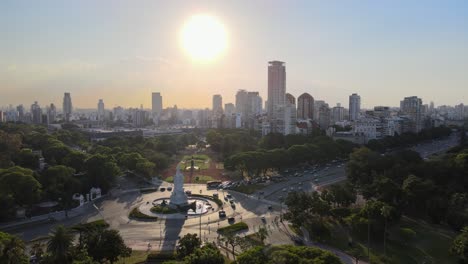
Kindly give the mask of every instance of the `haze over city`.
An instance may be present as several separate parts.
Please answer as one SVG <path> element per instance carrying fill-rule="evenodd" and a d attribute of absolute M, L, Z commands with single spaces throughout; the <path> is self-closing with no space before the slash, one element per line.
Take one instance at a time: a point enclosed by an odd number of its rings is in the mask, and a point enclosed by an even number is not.
<path fill-rule="evenodd" d="M 349 94 L 358 93 L 362 98 L 362 108 L 369 108 L 378 105 L 398 106 L 401 99 L 415 94 L 426 102 L 433 101 L 438 105 L 456 105 L 468 97 L 468 15 L 468 3 L 461 1 L 427 1 L 423 2 L 393 1 L 296 1 L 292 3 L 288 1 L 140 1 L 75 1 L 1 1 L 0 6 L 0 106 L 39 103 L 61 105 L 64 91 L 72 94 L 75 108 L 95 108 L 99 98 L 103 98 L 107 107 L 151 107 L 151 92 L 157 91 L 164 95 L 164 107 L 177 104 L 179 108 L 198 108 L 211 107 L 212 94 L 222 94 L 224 102 L 234 102 L 236 91 L 240 89 L 258 91 L 263 98 L 267 98 L 267 62 L 274 60 L 285 61 L 287 74 L 285 89 L 296 97 L 306 92 L 333 105 L 340 103 L 347 106 Z M 217 44 L 210 49 L 218 52 L 208 59 L 202 51 L 194 51 L 193 39 L 183 41 L 188 22 L 196 16 L 204 16 L 214 20 L 213 34 L 207 36 L 188 33 Z"/>

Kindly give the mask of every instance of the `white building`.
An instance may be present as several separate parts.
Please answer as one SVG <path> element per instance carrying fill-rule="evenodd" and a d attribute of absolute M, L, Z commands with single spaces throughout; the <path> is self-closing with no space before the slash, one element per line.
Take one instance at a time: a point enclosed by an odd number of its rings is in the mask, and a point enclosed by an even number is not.
<path fill-rule="evenodd" d="M 381 125 L 379 120 L 368 118 L 363 118 L 353 122 L 353 133 L 355 134 L 364 135 L 367 143 L 370 140 L 380 138 L 381 136 L 377 131 L 379 125 Z"/>
<path fill-rule="evenodd" d="M 268 117 L 271 119 L 281 119 L 283 115 L 279 113 L 276 108 L 280 107 L 284 107 L 285 103 L 286 85 L 286 72 L 284 62 L 278 61 L 270 61 L 268 67 Z"/>
<path fill-rule="evenodd" d="M 422 99 L 419 98 L 415 96 L 410 96 L 412 97 L 405 97 L 404 100 L 400 101 L 400 114 L 408 116 L 410 120 L 411 118 L 412 123 L 408 128 L 409 133 L 410 132 L 417 133 L 421 131 L 423 127 L 423 118 Z"/>

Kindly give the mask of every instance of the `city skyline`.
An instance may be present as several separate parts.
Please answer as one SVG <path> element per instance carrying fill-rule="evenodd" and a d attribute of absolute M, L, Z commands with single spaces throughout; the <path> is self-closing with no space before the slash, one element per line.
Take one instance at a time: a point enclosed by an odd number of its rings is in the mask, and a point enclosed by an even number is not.
<path fill-rule="evenodd" d="M 258 1 L 247 6 L 240 2 L 206 2 L 202 9 L 198 4 L 175 1 L 170 3 L 141 2 L 139 6 L 130 8 L 130 2 L 122 2 L 112 5 L 105 1 L 99 3 L 91 2 L 69 3 L 50 1 L 26 5 L 17 1 L 5 1 L 0 4 L 0 31 L 4 37 L 0 45 L 0 80 L 0 106 L 34 103 L 62 105 L 63 92 L 71 92 L 75 108 L 94 108 L 98 99 L 103 98 L 109 108 L 117 106 L 136 107 L 142 104 L 147 108 L 151 106 L 151 92 L 158 91 L 163 94 L 166 106 L 177 104 L 180 108 L 201 108 L 210 107 L 213 94 L 221 94 L 225 103 L 235 102 L 235 93 L 240 89 L 259 92 L 262 98 L 267 99 L 267 74 L 265 67 L 268 61 L 276 60 L 285 61 L 288 71 L 286 90 L 296 97 L 305 92 L 318 100 L 345 105 L 350 94 L 357 93 L 362 97 L 362 108 L 370 108 L 377 105 L 397 106 L 401 98 L 416 95 L 425 102 L 434 101 L 438 105 L 456 105 L 468 98 L 468 78 L 464 72 L 468 65 L 466 3 L 453 1 L 428 5 L 402 2 L 382 3 L 356 2 L 345 4 L 334 2 L 298 2 L 294 5 L 284 2 Z M 184 52 L 178 40 L 178 36 L 185 21 L 195 14 L 208 14 L 218 19 L 225 27 L 228 38 L 226 51 L 210 63 L 202 63 L 191 60 Z"/>

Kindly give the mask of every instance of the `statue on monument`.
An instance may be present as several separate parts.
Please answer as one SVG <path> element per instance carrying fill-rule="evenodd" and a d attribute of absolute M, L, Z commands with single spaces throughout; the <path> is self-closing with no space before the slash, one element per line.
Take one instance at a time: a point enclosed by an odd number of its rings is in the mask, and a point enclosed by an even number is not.
<path fill-rule="evenodd" d="M 176 171 L 176 175 L 174 177 L 174 186 L 173 191 L 170 197 L 170 201 L 169 205 L 172 206 L 176 207 L 180 206 L 184 206 L 188 204 L 188 200 L 187 196 L 184 191 L 183 187 L 184 181 L 184 176 L 180 170 L 180 163 L 177 167 Z"/>

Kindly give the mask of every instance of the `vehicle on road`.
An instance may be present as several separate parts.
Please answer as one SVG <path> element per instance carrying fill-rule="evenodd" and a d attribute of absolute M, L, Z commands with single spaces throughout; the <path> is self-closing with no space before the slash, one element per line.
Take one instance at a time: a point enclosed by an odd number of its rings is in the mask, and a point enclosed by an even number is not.
<path fill-rule="evenodd" d="M 222 218 L 226 217 L 226 212 L 223 210 L 218 212 L 220 218 Z"/>
<path fill-rule="evenodd" d="M 283 188 L 282 191 L 285 192 L 287 191 L 287 188 Z"/>
<path fill-rule="evenodd" d="M 185 191 L 186 195 L 191 195 L 193 193 L 189 190 Z"/>
<path fill-rule="evenodd" d="M 231 194 L 227 194 L 226 196 L 228 199 L 232 199 L 232 195 Z"/>
<path fill-rule="evenodd" d="M 167 190 L 168 191 L 172 191 L 172 187 L 168 187 Z"/>
<path fill-rule="evenodd" d="M 167 189 L 163 187 L 159 189 L 161 190 L 159 191 L 163 192 Z"/>
<path fill-rule="evenodd" d="M 234 223 L 235 222 L 235 218 L 233 217 L 229 217 L 228 220 L 229 223 Z"/>
<path fill-rule="evenodd" d="M 266 223 L 266 219 L 265 216 L 261 216 L 261 221 L 264 223 Z"/>
<path fill-rule="evenodd" d="M 207 185 L 207 189 L 211 189 L 216 188 L 223 183 L 220 181 L 209 181 L 205 184 Z"/>
<path fill-rule="evenodd" d="M 214 193 L 212 196 L 215 198 L 219 198 L 219 194 L 218 193 Z"/>

